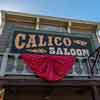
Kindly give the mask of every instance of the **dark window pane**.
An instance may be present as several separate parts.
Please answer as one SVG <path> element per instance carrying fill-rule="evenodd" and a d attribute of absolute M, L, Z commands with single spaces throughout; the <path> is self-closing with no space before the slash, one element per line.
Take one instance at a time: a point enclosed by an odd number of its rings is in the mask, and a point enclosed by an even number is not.
<path fill-rule="evenodd" d="M 74 71 L 78 74 L 82 74 L 82 68 L 80 67 L 80 63 L 78 59 L 77 58 L 75 65 Z"/>
<path fill-rule="evenodd" d="M 14 56 L 8 56 L 7 66 L 6 71 L 9 72 L 13 72 L 11 71 L 15 68 L 14 64 L 14 60 L 15 60 Z"/>
<path fill-rule="evenodd" d="M 32 73 L 33 73 L 33 72 L 30 67 L 26 65 L 26 68 L 27 72 Z"/>
<path fill-rule="evenodd" d="M 66 28 L 62 26 L 56 26 L 44 25 L 40 25 L 40 30 L 52 31 L 59 32 L 66 32 Z"/>
<path fill-rule="evenodd" d="M 22 72 L 24 69 L 24 65 L 22 61 L 23 60 L 17 59 L 17 63 L 16 72 Z"/>
<path fill-rule="evenodd" d="M 82 62 L 83 69 L 85 73 L 88 73 L 88 68 L 87 59 L 83 59 Z"/>

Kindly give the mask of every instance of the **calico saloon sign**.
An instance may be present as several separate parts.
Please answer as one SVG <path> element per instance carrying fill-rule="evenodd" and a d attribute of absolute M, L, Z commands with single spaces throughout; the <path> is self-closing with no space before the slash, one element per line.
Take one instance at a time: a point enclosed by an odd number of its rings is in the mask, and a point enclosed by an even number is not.
<path fill-rule="evenodd" d="M 27 32 L 15 31 L 13 37 L 11 49 L 12 54 L 13 53 L 26 53 L 41 54 L 58 55 L 70 55 L 82 57 L 89 56 L 90 46 L 90 42 L 88 38 L 83 38 L 72 36 L 63 35 L 51 34 L 42 33 L 32 32 Z"/>

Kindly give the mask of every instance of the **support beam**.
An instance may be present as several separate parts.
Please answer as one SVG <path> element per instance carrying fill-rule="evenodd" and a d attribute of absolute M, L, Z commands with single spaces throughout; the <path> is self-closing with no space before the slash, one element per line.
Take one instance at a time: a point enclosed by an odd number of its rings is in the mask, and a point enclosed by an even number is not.
<path fill-rule="evenodd" d="M 70 21 L 68 21 L 68 25 L 67 30 L 68 33 L 71 33 L 71 28 L 72 22 Z"/>
<path fill-rule="evenodd" d="M 100 25 L 97 25 L 96 34 L 99 44 L 100 44 Z"/>
<path fill-rule="evenodd" d="M 4 11 L 0 11 L 0 34 L 1 36 L 3 32 L 2 32 L 5 25 L 5 20 L 6 22 L 5 18 L 6 20 L 5 16 L 5 12 Z"/>
<path fill-rule="evenodd" d="M 40 18 L 38 16 L 36 19 L 36 30 L 39 30 L 39 26 Z"/>
<path fill-rule="evenodd" d="M 100 100 L 99 97 L 99 95 L 98 90 L 96 86 L 92 86 L 92 92 L 91 90 L 92 100 Z"/>

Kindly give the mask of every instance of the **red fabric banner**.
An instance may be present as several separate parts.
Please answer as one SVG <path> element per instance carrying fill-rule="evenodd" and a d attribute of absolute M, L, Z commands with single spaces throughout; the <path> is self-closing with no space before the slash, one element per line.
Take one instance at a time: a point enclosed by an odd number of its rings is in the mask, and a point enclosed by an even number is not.
<path fill-rule="evenodd" d="M 45 80 L 51 81 L 55 81 L 60 80 L 64 78 L 64 76 L 66 76 L 72 68 L 72 67 L 75 62 L 76 58 L 72 56 L 63 56 L 47 55 L 31 54 L 23 54 L 19 57 L 22 59 L 23 59 L 26 64 L 31 68 L 34 73 L 35 73 L 41 78 Z"/>

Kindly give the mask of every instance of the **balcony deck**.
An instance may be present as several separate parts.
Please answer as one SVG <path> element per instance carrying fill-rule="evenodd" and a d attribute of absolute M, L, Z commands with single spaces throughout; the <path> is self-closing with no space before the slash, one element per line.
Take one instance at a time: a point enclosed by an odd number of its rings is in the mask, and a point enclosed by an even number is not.
<path fill-rule="evenodd" d="M 20 76 L 24 76 L 22 75 L 27 76 L 35 76 L 35 74 L 29 69 L 30 68 L 26 66 L 19 58 L 19 54 L 9 53 L 0 53 L 0 76 L 6 76 L 8 75 L 12 76 L 10 75 L 14 76 L 12 75 L 16 76 L 14 75 Z M 66 78 L 69 77 L 79 77 L 83 78 L 81 77 L 87 77 L 87 79 L 90 75 L 91 77 L 90 69 L 88 63 L 87 57 L 77 57 L 76 63 L 73 65 L 73 69 L 71 71 L 66 77 Z M 100 75 L 100 61 L 97 61 L 96 66 L 94 70 L 94 75 L 95 77 L 99 77 Z M 92 62 L 91 63 L 92 65 Z"/>
<path fill-rule="evenodd" d="M 73 68 L 69 74 L 67 75 L 66 76 L 63 80 L 63 81 L 58 82 L 54 83 L 49 83 L 42 80 L 37 77 L 29 68 L 29 67 L 24 64 L 19 58 L 19 54 L 9 53 L 5 52 L 7 53 L 0 53 L 0 84 L 3 85 L 25 85 L 27 86 L 32 85 L 36 86 L 34 85 L 40 86 L 44 85 L 46 86 L 50 85 L 55 86 L 70 86 L 68 85 L 74 86 L 83 85 L 81 86 L 99 85 L 100 83 L 100 59 L 96 62 L 96 66 L 95 66 L 93 75 L 91 75 L 91 73 L 88 63 L 87 57 L 77 57 L 76 63 L 73 66 Z M 92 65 L 92 60 L 91 63 Z"/>

